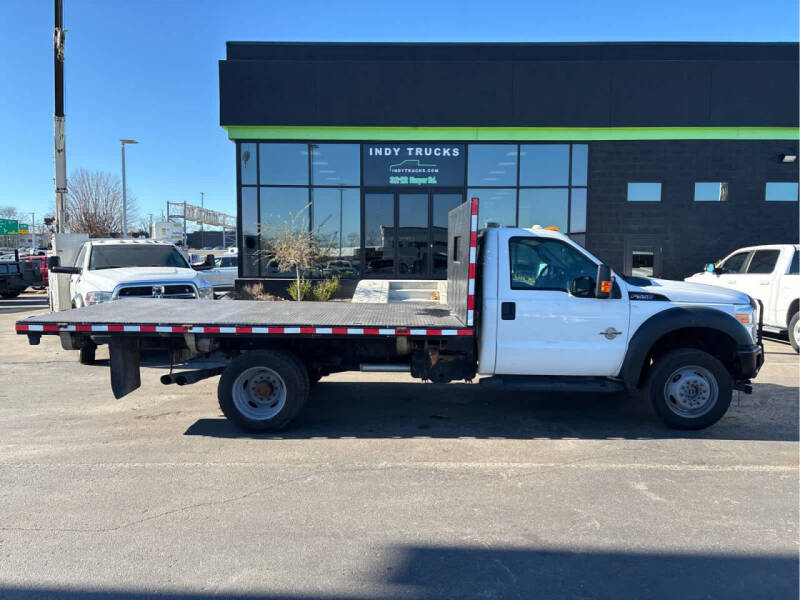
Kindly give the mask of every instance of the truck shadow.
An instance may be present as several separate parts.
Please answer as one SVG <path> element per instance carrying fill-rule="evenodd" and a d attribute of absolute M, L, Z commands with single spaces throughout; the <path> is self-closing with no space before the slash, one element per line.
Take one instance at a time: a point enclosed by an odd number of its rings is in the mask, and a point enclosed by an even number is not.
<path fill-rule="evenodd" d="M 33 312 L 37 312 L 48 307 L 48 299 L 47 295 L 23 295 L 18 297 L 9 299 L 4 299 L 0 298 L 0 314 L 11 314 Z"/>
<path fill-rule="evenodd" d="M 414 383 L 323 382 L 313 388 L 306 407 L 290 428 L 277 434 L 252 434 L 240 431 L 225 419 L 199 419 L 184 434 L 228 438 L 246 437 L 272 439 L 340 438 L 421 438 L 582 439 L 649 439 L 684 438 L 784 441 L 798 441 L 798 409 L 796 388 L 772 384 L 755 384 L 753 396 L 736 393 L 728 413 L 713 427 L 698 431 L 680 431 L 667 429 L 653 415 L 645 399 L 623 394 L 532 393 L 524 391 L 490 391 L 475 384 L 457 384 L 441 385 Z"/>
<path fill-rule="evenodd" d="M 603 551 L 591 549 L 553 549 L 541 547 L 472 547 L 403 545 L 386 548 L 377 564 L 366 565 L 358 569 L 363 579 L 356 584 L 369 594 L 305 593 L 256 591 L 251 584 L 249 592 L 185 592 L 172 589 L 149 591 L 120 588 L 103 588 L 95 585 L 71 586 L 0 584 L 0 596 L 8 600 L 100 600 L 202 600 L 223 597 L 235 600 L 293 600 L 317 598 L 328 600 L 353 600 L 366 597 L 381 599 L 408 598 L 533 598 L 540 599 L 603 598 L 669 600 L 680 598 L 794 598 L 798 584 L 797 557 L 791 554 L 746 554 Z M 308 584 L 318 589 L 325 586 L 324 580 L 315 579 L 313 574 L 307 576 Z M 200 588 L 204 579 L 200 577 L 196 585 Z"/>

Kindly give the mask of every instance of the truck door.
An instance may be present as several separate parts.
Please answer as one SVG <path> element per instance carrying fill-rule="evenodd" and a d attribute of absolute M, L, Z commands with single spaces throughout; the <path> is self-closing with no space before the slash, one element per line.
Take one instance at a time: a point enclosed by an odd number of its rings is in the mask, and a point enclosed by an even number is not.
<path fill-rule="evenodd" d="M 759 249 L 754 252 L 747 266 L 746 271 L 738 276 L 739 282 L 737 289 L 763 302 L 765 312 L 764 319 L 765 323 L 774 323 L 775 304 L 777 288 L 774 274 L 780 254 L 780 249 Z"/>
<path fill-rule="evenodd" d="M 501 234 L 501 244 L 507 244 L 508 255 L 501 248 L 498 284 L 497 344 L 495 374 L 615 376 L 624 360 L 629 334 L 629 301 L 618 292 L 610 298 L 600 300 L 592 295 L 572 295 L 572 281 L 578 278 L 596 279 L 597 264 L 573 246 L 558 238 L 542 237 L 512 236 L 510 232 L 506 237 Z"/>

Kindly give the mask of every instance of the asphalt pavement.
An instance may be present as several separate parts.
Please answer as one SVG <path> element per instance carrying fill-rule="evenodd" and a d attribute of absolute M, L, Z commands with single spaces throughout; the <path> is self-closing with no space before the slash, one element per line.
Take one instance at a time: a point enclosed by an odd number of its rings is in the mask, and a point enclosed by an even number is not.
<path fill-rule="evenodd" d="M 160 369 L 142 369 L 143 388 L 118 401 L 111 396 L 107 363 L 79 366 L 76 353 L 62 350 L 57 337 L 45 336 L 38 347 L 12 332 L 14 320 L 47 309 L 45 296 L 27 295 L 0 304 L 0 598 L 204 599 L 213 597 L 298 599 L 423 598 L 798 598 L 798 357 L 784 340 L 767 340 L 767 360 L 750 396 L 737 393 L 729 413 L 714 427 L 694 433 L 665 430 L 639 398 L 619 395 L 488 392 L 473 384 L 426 385 L 401 374 L 339 374 L 321 380 L 293 428 L 279 435 L 243 435 L 224 420 L 216 403 L 216 379 L 184 387 L 160 385 Z"/>

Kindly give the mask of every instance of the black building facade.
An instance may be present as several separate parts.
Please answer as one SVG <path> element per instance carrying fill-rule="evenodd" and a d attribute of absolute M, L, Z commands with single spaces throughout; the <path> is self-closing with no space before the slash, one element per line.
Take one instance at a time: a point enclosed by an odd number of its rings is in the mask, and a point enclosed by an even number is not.
<path fill-rule="evenodd" d="M 282 226 L 310 227 L 317 231 L 326 250 L 325 273 L 337 273 L 344 278 L 444 278 L 447 210 L 470 197 L 480 197 L 480 225 L 492 222 L 510 226 L 556 226 L 618 270 L 678 279 L 744 245 L 798 241 L 798 49 L 796 44 L 390 44 L 252 43 L 228 42 L 226 60 L 220 61 L 220 122 L 236 145 L 240 277 L 284 277 L 268 259 L 269 237 Z"/>

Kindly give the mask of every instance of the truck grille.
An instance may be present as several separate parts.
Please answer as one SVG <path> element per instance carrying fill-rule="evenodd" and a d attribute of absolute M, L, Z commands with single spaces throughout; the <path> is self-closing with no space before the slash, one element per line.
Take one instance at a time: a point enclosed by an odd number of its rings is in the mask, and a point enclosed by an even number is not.
<path fill-rule="evenodd" d="M 138 285 L 119 288 L 118 294 L 118 298 L 139 297 L 168 298 L 195 299 L 197 295 L 192 285 L 186 284 L 172 284 L 168 285 Z"/>

